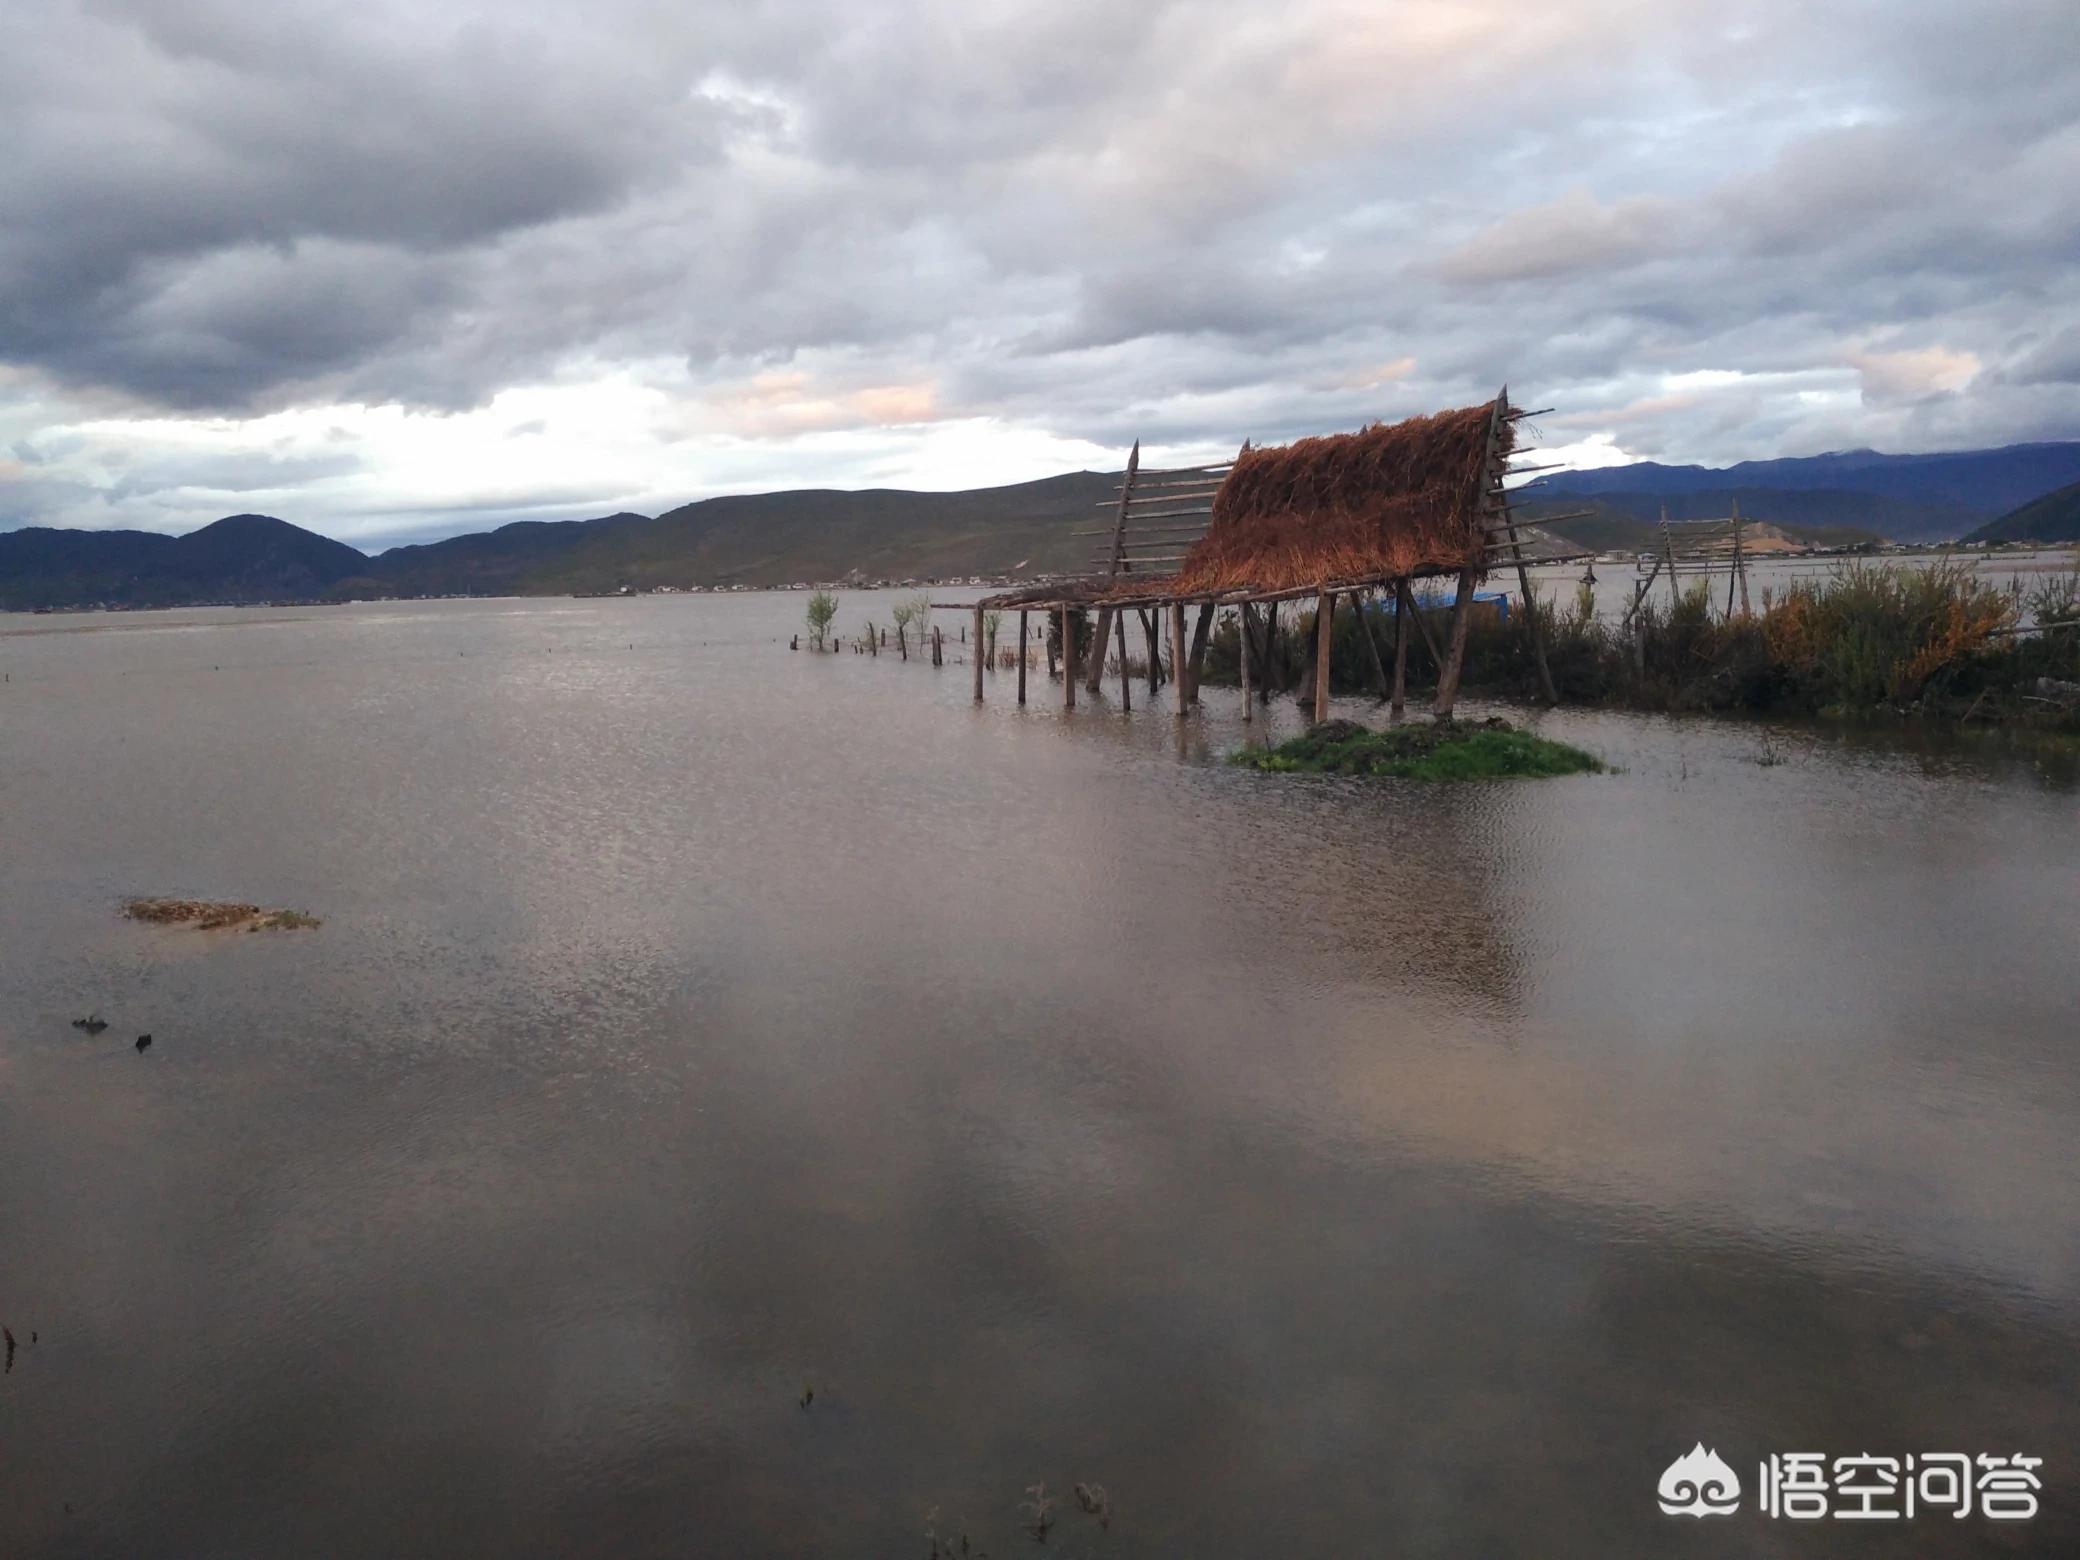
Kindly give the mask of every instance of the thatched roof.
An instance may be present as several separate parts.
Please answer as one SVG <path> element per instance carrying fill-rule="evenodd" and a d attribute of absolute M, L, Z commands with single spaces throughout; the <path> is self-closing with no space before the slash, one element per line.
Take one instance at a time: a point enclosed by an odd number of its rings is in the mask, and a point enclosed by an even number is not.
<path fill-rule="evenodd" d="M 1287 446 L 1251 450 L 1238 457 L 1214 499 L 1209 530 L 1190 550 L 1176 576 L 1159 584 L 1170 595 L 1197 595 L 1244 590 L 1271 592 L 1331 583 L 1483 566 L 1487 539 L 1484 490 L 1492 430 L 1497 466 L 1512 450 L 1514 422 L 1496 418 L 1493 402 L 1340 435 L 1306 438 Z"/>

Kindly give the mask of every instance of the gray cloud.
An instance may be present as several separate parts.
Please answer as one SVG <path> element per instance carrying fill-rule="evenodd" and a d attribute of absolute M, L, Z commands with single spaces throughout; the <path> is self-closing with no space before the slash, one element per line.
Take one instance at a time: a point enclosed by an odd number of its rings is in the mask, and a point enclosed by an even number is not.
<path fill-rule="evenodd" d="M 810 376 L 828 404 L 875 409 L 928 397 L 941 413 L 1121 447 L 1135 435 L 1194 448 L 1331 427 L 1484 395 L 1506 379 L 1639 456 L 1725 460 L 1849 444 L 1969 443 L 2079 434 L 2080 20 L 2068 0 L 1900 0 L 1723 7 L 1586 0 L 1528 11 L 1487 0 L 1418 7 L 1301 0 L 1275 14 L 1240 2 L 854 6 L 833 0 L 663 8 L 642 0 L 337 6 L 292 0 L 15 0 L 0 25 L 0 261 L 1 432 L 90 408 L 240 416 L 344 402 L 459 412 L 511 388 L 670 366 L 682 400 L 783 368 Z M 157 490 L 145 457 L 93 479 L 111 504 Z M 356 505 L 427 508 L 413 493 L 361 493 Z M 902 435 L 888 430 L 855 469 L 878 469 Z"/>

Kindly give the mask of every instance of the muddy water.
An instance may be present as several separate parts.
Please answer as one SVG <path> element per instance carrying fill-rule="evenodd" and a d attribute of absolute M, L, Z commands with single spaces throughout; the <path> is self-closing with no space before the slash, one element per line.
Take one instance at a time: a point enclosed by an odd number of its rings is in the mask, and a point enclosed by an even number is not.
<path fill-rule="evenodd" d="M 1001 1556 L 1027 1550 L 1027 1485 L 1060 1497 L 1049 1553 L 1170 1556 L 2072 1552 L 2080 1534 L 2080 799 L 2053 759 L 1785 729 L 1561 713 L 1546 724 L 1622 766 L 1612 776 L 1451 789 L 1280 779 L 1219 764 L 1244 731 L 1227 692 L 1190 720 L 1088 697 L 1067 717 L 1042 672 L 1022 713 L 1003 674 L 975 709 L 966 666 L 787 653 L 799 596 L 5 619 L 0 651 L 0 1314 L 21 1344 L 0 1386 L 0 1556 L 925 1555 L 927 1523 Z M 1754 1509 L 1757 1460 L 1786 1451 L 2015 1453 L 2046 1458 L 2037 1521 L 1794 1525 Z M 119 922 L 132 893 L 234 898 L 316 911 L 318 932 L 216 938 Z M 1700 1439 L 1738 1469 L 1749 1498 L 1731 1518 L 1664 1518 L 1654 1500 L 1661 1469 Z M 1076 1481 L 1104 1485 L 1115 1516 L 1102 1530 L 1075 1507 Z"/>

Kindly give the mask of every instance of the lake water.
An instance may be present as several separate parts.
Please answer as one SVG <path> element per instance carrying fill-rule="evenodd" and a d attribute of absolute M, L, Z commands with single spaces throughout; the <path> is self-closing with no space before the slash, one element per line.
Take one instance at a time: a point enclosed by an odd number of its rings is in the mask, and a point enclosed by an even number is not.
<path fill-rule="evenodd" d="M 1001 1556 L 2074 1554 L 2080 1528 L 2080 791 L 2055 757 L 1818 730 L 1558 712 L 1541 723 L 1623 766 L 1614 776 L 1445 789 L 1259 776 L 1218 761 L 1245 733 L 1232 692 L 1180 723 L 1163 701 L 1060 703 L 1043 671 L 1023 712 L 1004 673 L 975 708 L 965 665 L 787 652 L 803 598 L 783 595 L 0 619 L 0 1312 L 20 1346 L 0 1385 L 0 1556 L 926 1556 L 928 1528 Z M 2045 1458 L 2038 1519 L 1794 1524 L 1756 1511 L 1757 1462 L 1794 1452 L 2023 1454 Z M 121 922 L 134 893 L 240 898 L 317 912 L 321 930 L 218 938 Z M 1748 1497 L 1730 1518 L 1663 1517 L 1659 1474 L 1700 1440 L 1738 1471 Z M 1018 1505 L 1042 1481 L 1061 1505 L 1043 1552 Z M 1108 1491 L 1109 1528 L 1077 1510 L 1076 1481 Z M 67 1021 L 96 1008 L 113 1027 L 89 1040 Z"/>

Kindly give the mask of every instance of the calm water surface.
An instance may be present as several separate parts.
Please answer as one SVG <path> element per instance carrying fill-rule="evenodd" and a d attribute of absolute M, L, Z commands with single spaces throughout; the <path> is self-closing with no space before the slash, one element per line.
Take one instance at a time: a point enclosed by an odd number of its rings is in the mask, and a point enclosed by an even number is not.
<path fill-rule="evenodd" d="M 0 1387 L 0 1556 L 924 1556 L 928 1523 L 1000 1556 L 2073 1554 L 2080 1536 L 2080 800 L 2039 758 L 1780 728 L 1560 713 L 1545 724 L 1624 766 L 1613 776 L 1448 789 L 1275 778 L 1217 762 L 1245 733 L 1227 692 L 1190 720 L 1097 699 L 1065 717 L 1043 673 L 1024 712 L 1003 675 L 975 709 L 965 667 L 786 652 L 800 596 L 0 618 L 0 1313 L 22 1344 Z M 2021 1452 L 2045 1458 L 2044 1514 L 2027 1527 L 1929 1517 L 1884 1528 L 1660 1516 L 1659 1471 L 1701 1439 L 1743 1475 L 1769 1452 Z M 222 938 L 128 926 L 114 912 L 133 893 L 238 897 L 320 913 L 318 932 Z M 1021 1532 L 1019 1502 L 1041 1480 L 1064 1500 L 1046 1552 Z M 1066 1494 L 1077 1480 L 1105 1485 L 1116 1515 L 1101 1531 Z M 113 1026 L 90 1041 L 67 1022 L 93 1008 Z"/>

